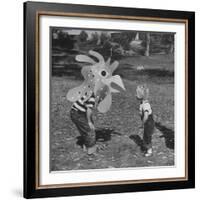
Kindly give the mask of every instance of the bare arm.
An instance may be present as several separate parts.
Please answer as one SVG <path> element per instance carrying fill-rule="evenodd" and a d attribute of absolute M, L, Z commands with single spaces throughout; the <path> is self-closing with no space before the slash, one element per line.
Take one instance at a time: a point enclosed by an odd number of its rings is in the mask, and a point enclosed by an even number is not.
<path fill-rule="evenodd" d="M 95 102 L 95 107 L 97 107 L 101 100 L 99 94 L 97 97 L 96 95 Z"/>
<path fill-rule="evenodd" d="M 95 128 L 91 120 L 92 114 L 92 109 L 91 108 L 87 108 L 87 113 L 86 111 L 88 123 L 90 127 L 90 128 L 94 130 Z"/>
<path fill-rule="evenodd" d="M 145 111 L 144 113 L 143 122 L 144 124 L 147 120 L 149 115 L 148 111 Z"/>

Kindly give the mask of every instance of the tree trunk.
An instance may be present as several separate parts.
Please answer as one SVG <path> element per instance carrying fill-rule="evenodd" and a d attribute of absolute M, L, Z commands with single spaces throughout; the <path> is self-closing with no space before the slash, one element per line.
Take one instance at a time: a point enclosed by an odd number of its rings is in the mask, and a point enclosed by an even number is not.
<path fill-rule="evenodd" d="M 169 52 L 171 55 L 174 51 L 174 37 L 173 39 L 174 35 L 170 35 L 170 45 Z"/>
<path fill-rule="evenodd" d="M 171 55 L 174 51 L 174 45 L 173 44 L 174 43 L 170 44 L 169 52 Z"/>
<path fill-rule="evenodd" d="M 140 40 L 139 39 L 139 32 L 137 32 L 135 38 L 136 41 Z"/>
<path fill-rule="evenodd" d="M 148 31 L 146 34 L 146 45 L 145 56 L 149 56 L 150 54 L 150 34 Z"/>

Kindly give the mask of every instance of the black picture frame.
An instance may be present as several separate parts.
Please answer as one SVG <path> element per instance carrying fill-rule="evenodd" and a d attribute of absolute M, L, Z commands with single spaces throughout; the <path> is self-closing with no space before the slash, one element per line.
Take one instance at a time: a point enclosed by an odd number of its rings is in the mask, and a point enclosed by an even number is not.
<path fill-rule="evenodd" d="M 88 195 L 114 193 L 145 191 L 191 188 L 195 188 L 195 13 L 193 12 L 164 10 L 144 9 L 130 8 L 110 7 L 98 6 L 49 3 L 35 2 L 26 2 L 24 5 L 24 197 L 27 198 L 52 197 L 78 195 Z M 187 140 L 187 157 L 186 161 L 187 169 L 187 179 L 159 181 L 150 181 L 143 183 L 138 182 L 134 183 L 129 182 L 125 184 L 117 183 L 110 184 L 88 185 L 78 187 L 71 186 L 73 187 L 58 186 L 54 187 L 38 187 L 38 177 L 37 173 L 38 161 L 37 156 L 39 147 L 37 142 L 38 138 L 39 120 L 38 122 L 37 116 L 39 112 L 39 107 L 37 104 L 38 99 L 39 83 L 37 67 L 38 63 L 38 41 L 37 37 L 38 31 L 38 20 L 41 15 L 63 15 L 66 13 L 70 13 L 75 16 L 82 16 L 111 18 L 118 19 L 125 18 L 123 19 L 151 20 L 160 22 L 165 21 L 182 21 L 187 24 L 186 55 L 186 61 L 187 65 L 186 72 L 187 76 L 186 85 L 187 90 L 186 95 L 186 106 L 188 110 L 186 118 L 188 135 Z"/>

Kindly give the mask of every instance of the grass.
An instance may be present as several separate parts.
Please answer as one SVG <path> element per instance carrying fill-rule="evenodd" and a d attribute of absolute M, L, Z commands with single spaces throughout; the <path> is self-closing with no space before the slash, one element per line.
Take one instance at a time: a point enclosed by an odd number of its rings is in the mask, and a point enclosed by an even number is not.
<path fill-rule="evenodd" d="M 168 58 L 161 56 L 150 57 L 149 59 L 145 57 L 131 58 L 124 59 L 120 61 L 120 65 L 116 73 L 121 74 L 126 90 L 117 94 L 113 94 L 113 101 L 111 109 L 107 113 L 103 114 L 96 112 L 94 117 L 95 125 L 97 129 L 97 143 L 100 147 L 96 155 L 91 161 L 81 147 L 80 142 L 79 132 L 71 121 L 69 114 L 71 103 L 67 101 L 65 97 L 68 90 L 81 84 L 82 80 L 78 79 L 74 76 L 52 77 L 51 83 L 52 87 L 51 98 L 51 124 L 50 149 L 51 153 L 50 157 L 51 171 L 60 170 L 97 169 L 104 168 L 144 167 L 145 166 L 169 166 L 174 165 L 174 146 L 169 144 L 173 143 L 174 135 L 174 86 L 173 69 L 171 65 L 173 65 L 173 59 L 170 57 Z M 142 136 L 141 122 L 138 111 L 139 103 L 135 97 L 135 92 L 137 85 L 142 83 L 146 83 L 150 90 L 150 101 L 157 121 L 160 126 L 155 131 L 153 138 L 153 156 L 148 158 L 144 157 L 139 144 L 133 138 L 138 135 Z M 141 72 L 137 72 L 133 66 L 137 66 L 137 62 L 145 66 L 145 71 Z M 156 73 L 151 69 L 170 72 L 172 73 L 164 73 L 160 77 L 160 73 Z"/>

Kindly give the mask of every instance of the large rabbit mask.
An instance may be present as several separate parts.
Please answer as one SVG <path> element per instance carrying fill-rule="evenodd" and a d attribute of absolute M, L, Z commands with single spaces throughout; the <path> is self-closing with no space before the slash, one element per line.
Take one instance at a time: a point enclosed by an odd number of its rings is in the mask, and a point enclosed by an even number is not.
<path fill-rule="evenodd" d="M 86 96 L 86 100 L 89 99 L 93 92 L 94 92 L 95 96 L 99 99 L 99 103 L 97 107 L 98 111 L 102 113 L 104 113 L 108 111 L 109 110 L 112 103 L 112 93 L 116 93 L 120 91 L 111 87 L 111 83 L 114 83 L 121 87 L 121 88 L 125 90 L 121 77 L 118 75 L 112 76 L 112 74 L 116 68 L 117 68 L 119 63 L 116 61 L 111 64 L 110 63 L 110 59 L 108 59 L 105 63 L 103 56 L 97 52 L 90 50 L 89 54 L 97 58 L 98 62 L 94 61 L 91 57 L 84 55 L 77 55 L 76 58 L 77 61 L 91 64 L 82 68 L 81 73 L 82 74 L 84 78 L 84 82 L 79 86 L 75 88 L 69 90 L 67 94 L 67 99 L 72 102 L 74 102 L 81 98 L 82 96 Z"/>

